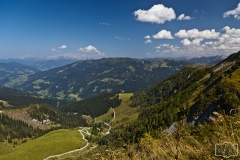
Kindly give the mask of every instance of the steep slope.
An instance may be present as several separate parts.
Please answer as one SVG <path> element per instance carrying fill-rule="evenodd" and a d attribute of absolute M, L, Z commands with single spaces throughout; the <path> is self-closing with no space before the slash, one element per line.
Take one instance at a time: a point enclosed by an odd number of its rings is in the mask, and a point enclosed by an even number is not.
<path fill-rule="evenodd" d="M 203 65 L 199 66 L 188 66 L 176 74 L 163 81 L 156 84 L 144 91 L 133 93 L 130 104 L 133 108 L 141 109 L 137 119 L 120 125 L 113 129 L 110 135 L 104 137 L 98 142 L 99 148 L 81 157 L 93 159 L 101 158 L 131 159 L 216 159 L 219 155 L 225 158 L 233 156 L 237 156 L 237 150 L 236 145 L 239 141 L 239 114 L 240 102 L 240 52 L 231 55 L 213 67 L 207 67 Z M 165 129 L 172 125 L 170 132 Z M 225 150 L 227 146 L 229 150 Z"/>
<path fill-rule="evenodd" d="M 182 68 L 187 65 L 192 64 L 184 61 L 176 61 L 168 60 L 151 62 L 142 60 L 138 60 L 127 58 L 104 58 L 99 60 L 93 60 L 79 61 L 72 64 L 42 72 L 27 76 L 27 81 L 22 82 L 18 84 L 11 85 L 11 83 L 5 81 L 4 83 L 0 82 L 4 86 L 12 87 L 29 91 L 39 94 L 46 97 L 55 97 L 59 99 L 78 100 L 100 94 L 105 93 L 124 91 L 131 91 L 142 90 L 147 88 L 151 85 L 168 77 L 173 74 L 178 72 Z M 17 81 L 18 77 L 14 80 Z"/>
<path fill-rule="evenodd" d="M 134 142 L 138 142 L 140 137 L 145 133 L 148 132 L 155 136 L 158 132 L 158 128 L 162 131 L 177 121 L 184 119 L 188 122 L 192 122 L 196 124 L 204 122 L 210 122 L 214 111 L 230 114 L 230 110 L 236 108 L 240 107 L 240 96 L 239 92 L 240 88 L 239 78 L 240 72 L 240 52 L 237 53 L 233 54 L 215 66 L 210 68 L 205 66 L 187 67 L 177 74 L 172 76 L 164 81 L 152 86 L 148 90 L 134 93 L 133 97 L 131 97 L 132 102 L 131 106 L 134 107 L 139 105 L 145 108 L 139 115 L 138 120 L 129 125 L 125 132 L 129 133 L 128 137 L 126 133 L 125 140 L 129 141 L 130 139 Z"/>

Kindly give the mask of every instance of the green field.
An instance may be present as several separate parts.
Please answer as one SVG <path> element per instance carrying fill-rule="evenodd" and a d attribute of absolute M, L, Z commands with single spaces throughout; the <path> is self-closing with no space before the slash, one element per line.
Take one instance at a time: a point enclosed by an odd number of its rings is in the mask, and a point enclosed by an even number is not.
<path fill-rule="evenodd" d="M 47 157 L 53 155 L 59 154 L 70 151 L 75 149 L 80 148 L 86 145 L 86 142 L 82 139 L 82 135 L 77 130 L 59 129 L 61 130 L 56 130 L 36 139 L 29 141 L 28 142 L 21 145 L 7 153 L 3 154 L 5 155 L 0 155 L 0 159 L 3 160 L 42 160 Z"/>

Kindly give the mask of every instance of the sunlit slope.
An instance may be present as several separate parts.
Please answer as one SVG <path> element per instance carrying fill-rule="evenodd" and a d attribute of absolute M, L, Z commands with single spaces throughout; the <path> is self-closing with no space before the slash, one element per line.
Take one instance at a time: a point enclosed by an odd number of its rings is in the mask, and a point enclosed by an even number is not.
<path fill-rule="evenodd" d="M 73 130 L 61 129 L 59 130 L 53 131 L 41 137 L 27 142 L 14 149 L 8 153 L 3 155 L 0 155 L 0 159 L 3 160 L 42 160 L 47 157 L 52 155 L 59 154 L 70 151 L 75 149 L 80 148 L 86 145 L 86 141 L 82 140 L 82 136 L 77 130 Z"/>
<path fill-rule="evenodd" d="M 0 81 L 1 86 L 2 85 L 33 92 L 41 95 L 45 97 L 55 97 L 59 99 L 72 100 L 78 100 L 83 99 L 97 95 L 106 93 L 124 91 L 126 92 L 147 89 L 150 85 L 167 78 L 171 75 L 176 73 L 185 66 L 193 63 L 183 61 L 165 60 L 161 60 L 153 62 L 128 58 L 105 58 L 97 60 L 90 60 L 80 61 L 61 67 L 27 76 L 24 81 L 18 82 L 19 77 Z M 10 83 L 14 81 L 15 83 Z"/>
<path fill-rule="evenodd" d="M 125 124 L 134 120 L 137 120 L 138 114 L 140 113 L 141 109 L 140 107 L 131 107 L 129 106 L 130 102 L 130 97 L 134 94 L 130 93 L 120 93 L 119 95 L 119 99 L 123 100 L 122 101 L 120 105 L 115 108 L 114 107 L 115 115 L 115 119 L 111 122 L 112 128 L 116 128 L 117 127 Z M 112 109 L 108 109 L 110 110 L 105 114 L 96 118 L 97 121 L 107 121 L 107 122 L 113 119 L 112 114 Z"/>

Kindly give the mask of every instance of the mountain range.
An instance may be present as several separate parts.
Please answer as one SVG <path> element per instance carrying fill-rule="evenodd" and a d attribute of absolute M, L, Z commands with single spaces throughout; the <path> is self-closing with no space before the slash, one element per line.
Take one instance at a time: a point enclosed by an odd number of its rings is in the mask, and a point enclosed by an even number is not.
<path fill-rule="evenodd" d="M 0 145 L 5 144 L 9 147 L 3 147 L 4 151 L 0 150 L 4 157 L 13 157 L 14 153 L 20 157 L 25 156 L 23 150 L 28 147 L 33 148 L 38 146 L 29 147 L 34 143 L 25 142 L 19 143 L 18 139 L 25 139 L 43 145 L 44 140 L 35 140 L 35 138 L 44 135 L 65 133 L 60 128 L 75 130 L 80 132 L 87 143 L 87 147 L 77 154 L 65 155 L 71 159 L 97 159 L 101 158 L 112 159 L 215 159 L 216 144 L 220 145 L 226 142 L 233 144 L 237 143 L 240 136 L 238 127 L 240 100 L 240 51 L 229 56 L 215 65 L 211 66 L 183 61 L 164 60 L 150 61 L 125 58 L 115 58 L 95 60 L 79 61 L 62 67 L 27 75 L 27 79 L 11 86 L 25 90 L 25 92 L 2 87 L 1 95 L 9 91 L 8 99 L 0 98 L 3 104 L 10 103 L 15 92 L 18 96 L 33 97 L 40 100 L 24 105 L 15 109 L 13 105 L 2 105 L 0 124 Z M 61 106 L 56 108 L 41 104 L 44 100 L 39 97 L 38 90 L 57 85 L 62 86 L 62 89 L 67 96 L 60 99 L 69 99 L 69 95 L 84 99 L 77 102 L 63 101 Z M 48 130 L 34 129 L 32 124 L 21 123 L 26 117 L 37 122 L 52 122 L 44 125 Z M 117 85 L 132 87 L 129 91 L 124 88 L 113 90 L 109 93 L 97 90 L 106 83 L 113 87 Z M 85 97 L 79 92 L 73 92 L 80 89 L 80 83 L 91 86 L 97 94 L 84 93 L 89 95 Z M 231 148 L 231 152 L 216 151 L 223 157 L 235 156 L 236 148 Z M 38 159 L 45 158 L 50 155 L 59 154 L 54 147 L 44 155 Z M 17 133 L 14 126 L 18 126 L 21 132 Z M 88 128 L 75 128 L 79 125 L 90 127 Z M 53 95 L 54 91 L 49 88 L 54 98 L 61 98 Z M 133 80 L 141 84 L 136 87 Z M 68 86 L 68 90 L 65 91 L 63 86 Z M 33 150 L 31 154 L 39 154 Z M 57 129 L 57 133 L 50 130 Z M 5 85 L 10 84 L 5 80 Z M 157 77 L 162 80 L 153 79 Z M 35 94 L 30 94 L 28 90 Z M 11 144 L 15 149 L 11 149 Z"/>
<path fill-rule="evenodd" d="M 120 92 L 127 92 L 141 90 L 145 89 L 157 82 L 167 78 L 171 75 L 178 72 L 181 69 L 187 65 L 191 65 L 192 63 L 185 61 L 163 60 L 151 62 L 144 60 L 139 60 L 127 58 L 104 58 L 97 60 L 90 60 L 80 61 L 67 65 L 29 75 L 19 76 L 11 77 L 0 81 L 0 85 L 32 92 L 32 93 L 36 93 L 44 97 L 49 97 L 68 100 L 79 100 L 103 93 Z"/>

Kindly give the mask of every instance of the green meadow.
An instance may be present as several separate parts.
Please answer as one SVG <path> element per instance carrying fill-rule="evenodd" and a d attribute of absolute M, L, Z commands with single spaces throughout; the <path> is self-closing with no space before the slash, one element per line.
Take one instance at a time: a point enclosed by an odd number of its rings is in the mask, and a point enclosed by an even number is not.
<path fill-rule="evenodd" d="M 0 159 L 3 160 L 42 160 L 47 157 L 53 155 L 59 154 L 70 151 L 75 149 L 84 147 L 86 145 L 86 141 L 82 140 L 82 136 L 78 130 L 60 129 L 61 130 L 56 130 L 48 133 L 43 136 L 33 140 L 29 140 L 29 141 L 11 150 L 7 153 L 0 155 Z"/>

